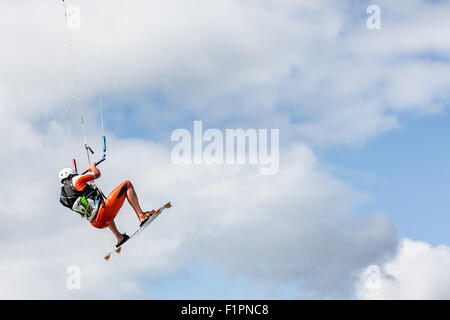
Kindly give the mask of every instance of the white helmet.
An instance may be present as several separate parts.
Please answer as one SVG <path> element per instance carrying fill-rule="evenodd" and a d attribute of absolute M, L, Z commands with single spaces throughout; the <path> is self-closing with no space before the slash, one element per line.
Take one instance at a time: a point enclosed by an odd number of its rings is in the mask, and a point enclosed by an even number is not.
<path fill-rule="evenodd" d="M 66 169 L 62 169 L 59 173 L 59 178 L 60 182 L 67 178 L 71 175 L 76 175 L 77 173 L 77 172 L 70 168 L 64 168 Z"/>

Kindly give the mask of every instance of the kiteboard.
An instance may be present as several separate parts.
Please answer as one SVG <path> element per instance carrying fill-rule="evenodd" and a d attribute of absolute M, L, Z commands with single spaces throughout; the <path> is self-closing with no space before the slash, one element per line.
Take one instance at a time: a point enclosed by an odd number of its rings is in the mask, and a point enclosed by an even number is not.
<path fill-rule="evenodd" d="M 127 241 L 118 247 L 116 247 L 105 255 L 104 258 L 108 262 L 111 256 L 114 252 L 118 254 L 121 252 L 121 248 L 126 244 L 129 243 L 132 238 L 138 235 L 149 225 L 162 213 L 164 209 L 169 208 L 173 205 L 169 202 L 163 206 L 155 211 L 148 220 L 133 233 Z"/>

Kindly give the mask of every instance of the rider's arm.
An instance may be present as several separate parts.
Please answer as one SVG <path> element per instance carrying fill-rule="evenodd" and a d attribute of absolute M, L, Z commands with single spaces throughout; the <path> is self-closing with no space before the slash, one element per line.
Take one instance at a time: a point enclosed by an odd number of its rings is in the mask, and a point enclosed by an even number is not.
<path fill-rule="evenodd" d="M 100 171 L 96 168 L 95 163 L 92 163 L 87 169 L 91 172 L 84 174 L 86 175 L 78 176 L 74 177 L 72 181 L 74 186 L 76 190 L 80 191 L 84 190 L 88 182 L 95 180 L 93 179 L 98 179 L 101 175 Z"/>
<path fill-rule="evenodd" d="M 93 162 L 89 165 L 88 170 L 93 173 L 95 179 L 96 179 L 100 178 L 101 174 L 97 167 L 96 166 L 95 162 Z"/>

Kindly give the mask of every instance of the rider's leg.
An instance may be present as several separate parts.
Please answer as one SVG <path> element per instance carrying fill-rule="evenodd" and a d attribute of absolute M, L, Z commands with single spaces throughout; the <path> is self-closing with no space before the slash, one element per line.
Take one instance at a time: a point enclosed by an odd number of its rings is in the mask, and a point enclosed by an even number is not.
<path fill-rule="evenodd" d="M 115 224 L 114 220 L 109 224 L 108 228 L 112 231 L 115 236 L 117 240 L 117 242 L 119 242 L 124 238 L 123 236 L 118 230 Z"/>
<path fill-rule="evenodd" d="M 145 219 L 145 215 L 140 206 L 138 199 L 138 197 L 133 186 L 130 181 L 128 185 L 128 187 L 126 195 L 128 201 L 134 210 L 139 220 L 141 221 Z"/>
<path fill-rule="evenodd" d="M 140 222 L 141 222 L 146 218 L 146 214 L 142 210 L 139 204 L 138 198 L 130 181 L 127 180 L 122 183 L 113 190 L 108 196 L 105 201 L 104 207 L 100 211 L 95 219 L 91 224 L 98 228 L 103 228 L 109 225 L 110 222 L 113 221 L 119 211 L 124 203 L 126 198 L 136 213 Z M 112 226 L 112 230 L 115 228 Z"/>

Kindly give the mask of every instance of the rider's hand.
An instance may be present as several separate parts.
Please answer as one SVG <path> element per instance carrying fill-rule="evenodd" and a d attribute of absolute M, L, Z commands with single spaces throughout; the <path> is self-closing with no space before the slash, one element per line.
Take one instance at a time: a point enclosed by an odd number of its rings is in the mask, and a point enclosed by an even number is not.
<path fill-rule="evenodd" d="M 96 179 L 100 177 L 101 173 L 100 172 L 96 166 L 95 162 L 93 162 L 89 165 L 88 170 L 91 171 L 93 173 Z"/>
<path fill-rule="evenodd" d="M 88 170 L 92 172 L 96 169 L 96 165 L 95 162 L 93 162 L 89 165 Z"/>

